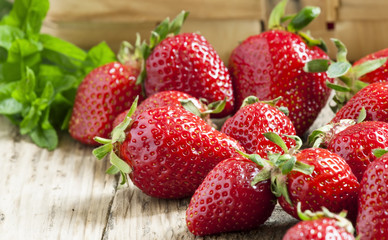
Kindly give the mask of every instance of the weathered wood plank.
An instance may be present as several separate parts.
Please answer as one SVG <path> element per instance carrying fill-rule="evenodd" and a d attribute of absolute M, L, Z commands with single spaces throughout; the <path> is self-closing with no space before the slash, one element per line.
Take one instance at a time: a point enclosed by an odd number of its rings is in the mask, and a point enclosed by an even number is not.
<path fill-rule="evenodd" d="M 108 227 L 104 235 L 104 240 L 123 239 L 186 239 L 206 239 L 219 240 L 242 239 L 276 240 L 281 239 L 287 229 L 298 221 L 287 214 L 277 205 L 271 217 L 259 228 L 251 231 L 219 234 L 214 236 L 196 237 L 187 230 L 185 219 L 185 212 L 190 200 L 191 199 L 173 200 L 167 200 L 152 198 L 144 194 L 130 182 L 129 187 L 120 189 L 117 193 L 113 203 L 110 217 L 108 221 Z"/>
<path fill-rule="evenodd" d="M 75 142 L 67 135 L 61 137 L 59 148 L 51 152 L 38 148 L 25 137 L 20 136 L 16 128 L 12 126 L 6 118 L 0 116 L 0 154 L 1 158 L 0 179 L 0 239 L 60 239 L 100 239 L 106 224 L 108 214 L 117 184 L 117 179 L 105 175 L 106 163 L 97 161 L 91 154 L 91 149 Z"/>

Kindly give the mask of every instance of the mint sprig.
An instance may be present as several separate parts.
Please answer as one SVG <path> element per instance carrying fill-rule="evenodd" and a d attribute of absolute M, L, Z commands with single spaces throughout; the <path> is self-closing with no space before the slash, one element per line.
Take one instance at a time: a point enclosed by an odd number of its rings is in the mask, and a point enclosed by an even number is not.
<path fill-rule="evenodd" d="M 88 52 L 62 39 L 40 32 L 45 17 L 49 8 L 49 0 L 15 0 L 9 14 L 3 17 L 0 22 L 0 114 L 5 116 L 18 126 L 21 134 L 30 136 L 33 142 L 39 146 L 51 150 L 55 149 L 58 144 L 58 131 L 67 129 L 76 92 L 78 86 L 85 76 L 94 68 L 110 62 L 116 61 L 115 53 L 104 42 L 92 48 Z"/>

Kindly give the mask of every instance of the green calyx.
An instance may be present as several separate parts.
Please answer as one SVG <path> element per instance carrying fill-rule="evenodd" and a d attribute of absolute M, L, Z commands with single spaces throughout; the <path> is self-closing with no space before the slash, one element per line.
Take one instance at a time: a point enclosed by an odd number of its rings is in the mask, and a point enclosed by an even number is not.
<path fill-rule="evenodd" d="M 275 6 L 270 15 L 268 23 L 268 29 L 283 29 L 293 33 L 296 33 L 302 37 L 309 46 L 319 46 L 322 50 L 327 51 L 325 43 L 321 40 L 314 39 L 308 34 L 300 31 L 304 28 L 312 21 L 317 17 L 318 17 L 321 12 L 320 7 L 311 6 L 307 6 L 300 10 L 298 13 L 290 15 L 285 15 L 285 11 L 288 0 L 282 0 Z M 284 22 L 288 22 L 286 26 L 282 25 L 286 23 Z"/>
<path fill-rule="evenodd" d="M 343 119 L 336 123 L 330 123 L 319 128 L 313 131 L 312 132 L 308 137 L 308 144 L 314 148 L 325 147 L 326 147 L 333 137 L 340 132 L 348 127 L 357 123 L 359 123 L 354 120 L 350 119 Z"/>
<path fill-rule="evenodd" d="M 120 173 L 122 177 L 121 185 L 125 184 L 128 180 L 127 176 L 132 170 L 129 165 L 116 154 L 117 150 L 117 146 L 124 141 L 126 137 L 125 132 L 132 124 L 133 120 L 131 117 L 135 111 L 137 106 L 138 100 L 138 96 L 134 101 L 128 113 L 123 121 L 117 126 L 113 129 L 111 135 L 111 139 L 108 139 L 99 137 L 95 137 L 94 140 L 102 145 L 98 147 L 93 150 L 93 154 L 98 160 L 102 160 L 104 158 L 109 154 L 109 158 L 112 165 L 105 173 L 113 175 L 119 173 Z"/>
<path fill-rule="evenodd" d="M 307 62 L 304 67 L 304 72 L 326 72 L 328 77 L 338 79 L 334 84 L 328 81 L 326 83 L 328 87 L 336 91 L 336 95 L 332 98 L 335 104 L 330 107 L 335 114 L 342 106 L 344 106 L 351 97 L 368 84 L 358 79 L 362 76 L 379 68 L 386 62 L 388 58 L 381 58 L 370 60 L 358 65 L 354 66 L 347 60 L 347 48 L 339 39 L 332 39 L 337 49 L 337 62 L 326 59 L 317 59 Z"/>
<path fill-rule="evenodd" d="M 290 172 L 295 171 L 303 173 L 308 175 L 312 173 L 314 169 L 314 167 L 303 163 L 297 160 L 294 154 L 302 145 L 302 140 L 297 136 L 290 135 L 286 135 L 286 136 L 295 140 L 296 142 L 296 146 L 290 149 L 288 149 L 285 143 L 280 136 L 273 132 L 269 132 L 263 134 L 267 139 L 281 147 L 285 154 L 275 153 L 268 153 L 267 158 L 269 159 L 264 159 L 256 154 L 247 154 L 237 150 L 242 156 L 250 160 L 255 163 L 262 168 L 260 172 L 256 175 L 251 184 L 253 186 L 262 181 L 269 179 L 271 180 L 271 190 L 273 194 L 277 197 L 283 196 L 288 203 L 292 206 L 292 202 L 289 196 L 287 185 L 287 177 Z"/>
<path fill-rule="evenodd" d="M 179 101 L 184 108 L 188 111 L 200 117 L 205 120 L 210 114 L 214 114 L 222 112 L 225 107 L 226 103 L 226 98 L 222 100 L 213 102 L 208 104 L 206 104 L 206 100 L 204 99 L 199 99 L 203 108 L 207 109 L 203 111 L 202 111 L 198 108 L 201 106 L 197 106 L 196 102 L 194 99 L 188 98 L 190 99 L 179 99 Z"/>
<path fill-rule="evenodd" d="M 299 218 L 303 221 L 309 221 L 327 218 L 335 219 L 336 221 L 336 225 L 344 229 L 348 232 L 353 235 L 355 231 L 355 230 L 351 222 L 347 219 L 346 218 L 347 212 L 343 211 L 337 214 L 335 213 L 330 212 L 327 208 L 323 207 L 322 206 L 322 211 L 313 212 L 309 210 L 302 212 L 301 208 L 301 204 L 299 201 L 297 204 L 297 211 Z"/>
<path fill-rule="evenodd" d="M 287 116 L 289 115 L 289 111 L 287 107 L 281 106 L 277 106 L 277 103 L 283 98 L 280 96 L 271 100 L 265 100 L 261 101 L 255 96 L 249 96 L 244 99 L 242 104 L 240 108 L 242 108 L 248 105 L 253 104 L 259 102 L 264 103 L 276 108 Z"/>
<path fill-rule="evenodd" d="M 138 52 L 142 59 L 141 64 L 141 72 L 137 79 L 137 84 L 142 84 L 146 77 L 146 67 L 145 62 L 153 50 L 160 42 L 166 38 L 171 35 L 176 35 L 180 33 L 181 28 L 189 13 L 190 12 L 183 11 L 177 15 L 171 22 L 169 18 L 164 19 L 151 33 L 151 36 L 148 44 L 145 42 L 140 43 L 140 39 L 136 47 L 136 52 Z"/>
<path fill-rule="evenodd" d="M 388 148 L 383 149 L 379 148 L 375 149 L 372 151 L 374 156 L 376 156 L 378 158 L 382 156 L 387 153 L 388 153 Z"/>

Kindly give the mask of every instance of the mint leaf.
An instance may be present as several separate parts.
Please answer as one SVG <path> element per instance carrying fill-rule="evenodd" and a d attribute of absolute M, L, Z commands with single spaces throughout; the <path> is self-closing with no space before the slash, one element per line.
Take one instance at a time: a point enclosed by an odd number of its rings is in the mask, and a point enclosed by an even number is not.
<path fill-rule="evenodd" d="M 86 51 L 83 50 L 70 43 L 58 38 L 45 34 L 41 34 L 39 39 L 43 45 L 42 58 L 46 59 L 52 63 L 62 67 L 68 71 L 75 72 L 82 64 L 87 55 Z"/>
<path fill-rule="evenodd" d="M 15 27 L 20 29 L 25 32 L 27 36 L 32 38 L 36 38 L 36 36 L 40 31 L 43 21 L 48 11 L 49 7 L 49 0 L 15 0 L 11 11 L 8 15 L 4 17 L 0 23 L 0 25 L 6 25 Z"/>
<path fill-rule="evenodd" d="M 95 46 L 88 51 L 87 56 L 83 65 L 83 70 L 85 75 L 89 73 L 93 69 L 111 62 L 117 61 L 116 55 L 115 54 L 106 43 L 107 42 L 101 42 L 101 43 Z"/>
<path fill-rule="evenodd" d="M 6 49 L 7 50 L 9 50 L 12 44 L 12 42 L 16 40 L 16 39 L 20 39 L 24 38 L 24 32 L 19 29 L 15 27 L 11 26 L 4 25 L 0 25 L 0 46 Z"/>

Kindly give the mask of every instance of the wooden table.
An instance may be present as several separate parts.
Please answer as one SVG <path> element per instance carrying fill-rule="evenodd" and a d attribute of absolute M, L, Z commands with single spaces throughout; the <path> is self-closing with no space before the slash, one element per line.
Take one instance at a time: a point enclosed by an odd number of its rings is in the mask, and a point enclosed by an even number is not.
<path fill-rule="evenodd" d="M 298 222 L 285 213 L 278 205 L 270 219 L 263 225 L 257 229 L 248 232 L 230 233 L 200 238 L 193 235 L 187 230 L 185 222 L 185 212 L 190 199 L 174 200 L 163 200 L 149 197 L 131 184 L 124 187 L 120 186 L 118 177 L 106 175 L 105 171 L 108 167 L 108 161 L 98 161 L 91 153 L 93 148 L 85 146 L 75 141 L 67 134 L 61 134 L 59 147 L 54 151 L 49 151 L 36 147 L 28 138 L 19 134 L 18 129 L 14 126 L 4 117 L 0 115 L 0 154 L 1 158 L 0 179 L 0 239 L 8 240 L 23 239 L 89 239 L 101 239 L 105 240 L 122 239 L 251 239 L 273 240 L 281 239 L 287 229 Z M 312 128 L 318 127 L 333 116 L 326 107 Z"/>

